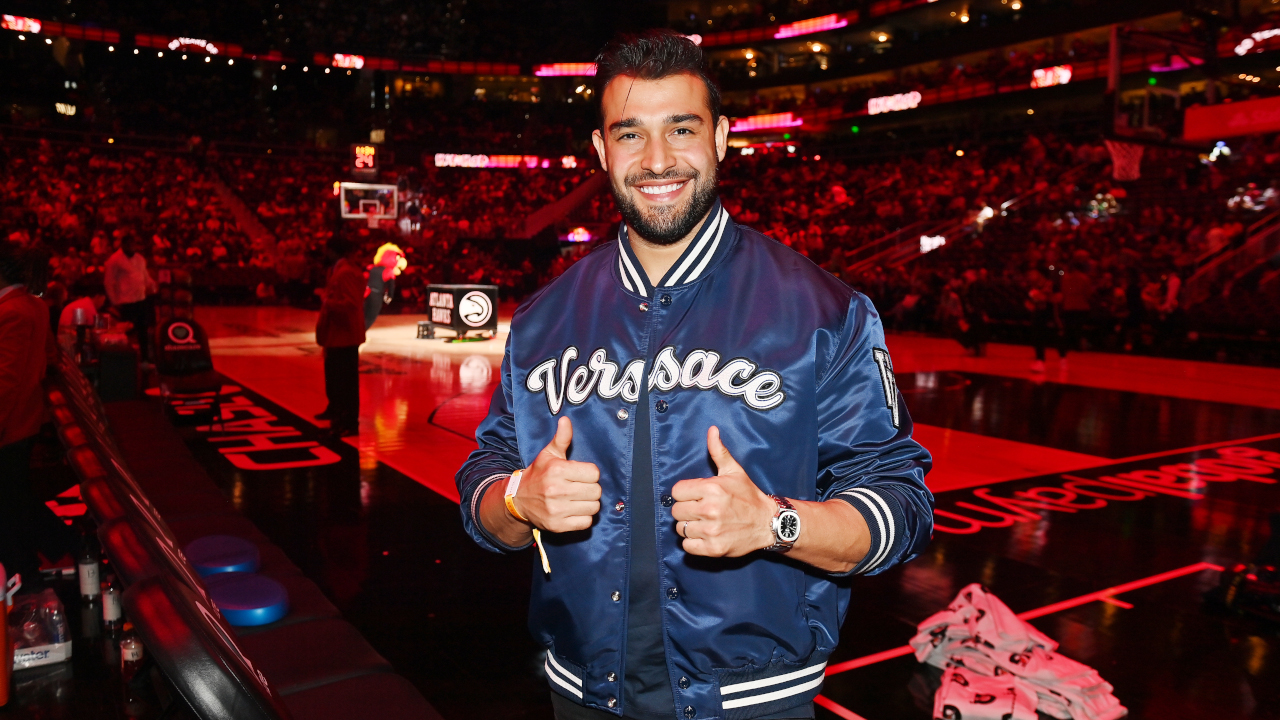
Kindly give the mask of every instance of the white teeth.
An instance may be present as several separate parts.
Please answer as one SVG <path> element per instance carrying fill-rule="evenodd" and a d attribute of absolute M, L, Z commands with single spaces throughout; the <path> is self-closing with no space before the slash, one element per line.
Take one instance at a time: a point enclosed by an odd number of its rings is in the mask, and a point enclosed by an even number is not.
<path fill-rule="evenodd" d="M 641 192 L 652 195 L 663 194 L 672 192 L 682 187 L 684 183 L 678 183 L 661 186 L 640 186 L 639 188 Z"/>

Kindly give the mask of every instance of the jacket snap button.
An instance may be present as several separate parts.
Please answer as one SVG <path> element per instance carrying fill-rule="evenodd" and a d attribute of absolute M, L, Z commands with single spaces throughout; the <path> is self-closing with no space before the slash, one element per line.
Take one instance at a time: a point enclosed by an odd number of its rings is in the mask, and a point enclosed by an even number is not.
<path fill-rule="evenodd" d="M 670 306 L 672 302 L 671 296 L 666 294 L 661 297 L 660 301 L 663 306 Z"/>
<path fill-rule="evenodd" d="M 683 711 L 684 717 L 690 720 L 696 717 L 696 710 L 691 706 L 686 706 Z"/>
<path fill-rule="evenodd" d="M 615 590 L 611 594 L 611 599 L 615 602 L 620 601 L 621 597 L 621 593 Z"/>
<path fill-rule="evenodd" d="M 647 312 L 649 308 L 649 304 L 647 302 L 643 302 L 638 305 L 640 312 Z"/>
<path fill-rule="evenodd" d="M 667 596 L 670 600 L 674 600 L 678 598 L 679 593 L 678 588 L 672 587 L 667 590 Z"/>
<path fill-rule="evenodd" d="M 608 682 L 616 682 L 617 676 L 615 672 L 609 672 L 606 677 Z"/>
<path fill-rule="evenodd" d="M 617 703 L 617 699 L 614 697 L 609 697 L 607 700 L 607 705 L 610 709 L 616 707 Z"/>
<path fill-rule="evenodd" d="M 664 495 L 661 500 L 663 507 L 672 507 L 675 501 L 673 497 L 669 495 Z"/>
<path fill-rule="evenodd" d="M 618 419 L 624 421 L 629 418 L 629 411 L 624 408 L 618 410 L 616 415 Z"/>
<path fill-rule="evenodd" d="M 679 680 L 678 684 L 681 689 L 688 689 L 691 683 L 687 677 L 682 676 Z"/>
<path fill-rule="evenodd" d="M 623 511 L 625 508 L 625 502 L 620 501 L 615 504 L 615 510 L 619 512 Z"/>
<path fill-rule="evenodd" d="M 656 404 L 656 410 L 660 413 L 665 413 L 669 407 L 667 402 L 664 400 L 659 400 Z"/>

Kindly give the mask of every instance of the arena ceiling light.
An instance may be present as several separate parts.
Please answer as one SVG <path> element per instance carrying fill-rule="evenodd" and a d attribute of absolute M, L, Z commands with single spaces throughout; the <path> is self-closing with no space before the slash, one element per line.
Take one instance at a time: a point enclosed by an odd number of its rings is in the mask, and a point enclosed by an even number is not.
<path fill-rule="evenodd" d="M 169 41 L 167 45 L 168 49 L 172 51 L 182 50 L 188 52 L 202 52 L 212 55 L 218 55 L 222 50 L 215 44 L 209 41 L 203 39 L 182 37 L 178 37 Z"/>
<path fill-rule="evenodd" d="M 39 34 L 42 29 L 42 24 L 40 20 L 33 18 L 4 14 L 6 15 L 0 16 L 0 28 L 22 32 L 29 32 L 35 34 Z"/>
<path fill-rule="evenodd" d="M 1234 49 L 1235 54 L 1241 56 L 1245 55 L 1257 45 L 1275 37 L 1280 36 L 1280 28 L 1273 28 L 1252 33 L 1251 35 L 1243 39 Z M 1259 47 L 1256 51 L 1261 52 L 1264 48 Z"/>
<path fill-rule="evenodd" d="M 1033 76 L 1030 84 L 1030 88 L 1041 88 L 1068 84 L 1073 76 L 1072 64 L 1065 64 L 1057 66 L 1033 70 Z"/>
<path fill-rule="evenodd" d="M 912 109 L 918 107 L 922 99 L 922 95 L 917 91 L 868 99 L 867 109 L 869 115 Z"/>
<path fill-rule="evenodd" d="M 541 77 L 562 76 L 583 77 L 596 75 L 596 67 L 594 63 L 555 63 L 538 65 L 533 75 Z"/>
<path fill-rule="evenodd" d="M 360 55 L 348 54 L 332 54 L 329 64 L 333 67 L 344 69 L 362 69 L 365 64 L 365 57 Z"/>
<path fill-rule="evenodd" d="M 842 28 L 848 26 L 848 20 L 840 14 L 832 14 L 824 16 L 795 22 L 780 27 L 774 34 L 774 39 L 783 39 Z"/>
<path fill-rule="evenodd" d="M 731 132 L 750 132 L 769 129 L 797 127 L 803 125 L 803 119 L 795 116 L 790 112 L 760 115 L 743 118 L 738 118 L 730 128 Z"/>

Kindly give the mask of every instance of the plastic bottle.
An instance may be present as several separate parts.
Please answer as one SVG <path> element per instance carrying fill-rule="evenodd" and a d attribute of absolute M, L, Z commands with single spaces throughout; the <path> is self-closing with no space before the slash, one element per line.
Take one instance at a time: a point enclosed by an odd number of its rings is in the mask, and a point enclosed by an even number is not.
<path fill-rule="evenodd" d="M 102 619 L 105 627 L 109 633 L 113 633 L 119 629 L 122 623 L 122 613 L 119 584 L 114 574 L 108 574 L 103 590 Z"/>
<path fill-rule="evenodd" d="M 54 644 L 70 642 L 69 626 L 61 603 L 50 588 L 45 591 L 47 597 L 42 597 L 41 615 L 47 631 L 50 643 Z"/>
<path fill-rule="evenodd" d="M 91 604 L 97 601 L 101 593 L 101 587 L 100 560 L 96 546 L 87 536 L 81 550 L 77 565 L 80 591 L 82 602 Z"/>
<path fill-rule="evenodd" d="M 144 652 L 142 643 L 135 632 L 132 623 L 125 622 L 123 626 L 123 634 L 119 642 L 121 654 L 121 673 L 123 682 L 128 685 L 137 674 L 143 663 Z"/>

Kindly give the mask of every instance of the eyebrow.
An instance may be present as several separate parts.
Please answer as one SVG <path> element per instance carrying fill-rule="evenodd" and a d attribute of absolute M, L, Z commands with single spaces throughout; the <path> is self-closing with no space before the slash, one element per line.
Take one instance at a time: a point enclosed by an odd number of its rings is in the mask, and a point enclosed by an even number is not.
<path fill-rule="evenodd" d="M 705 122 L 704 118 L 700 115 L 696 113 L 684 113 L 682 114 L 670 115 L 663 120 L 663 124 L 668 125 L 693 122 Z M 643 123 L 639 118 L 631 117 L 614 123 L 609 126 L 610 133 L 620 129 L 641 127 Z"/>

